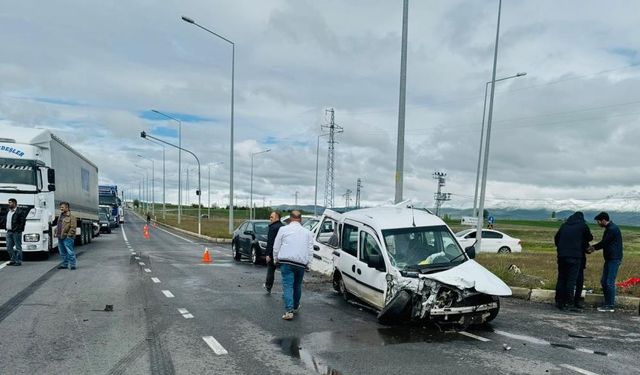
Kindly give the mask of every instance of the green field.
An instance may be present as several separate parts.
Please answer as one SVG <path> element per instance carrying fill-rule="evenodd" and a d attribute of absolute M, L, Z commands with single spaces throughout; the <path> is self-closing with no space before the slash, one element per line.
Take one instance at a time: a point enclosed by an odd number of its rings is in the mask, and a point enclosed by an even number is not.
<path fill-rule="evenodd" d="M 561 223 L 556 221 L 501 221 L 496 224 L 495 228 L 521 240 L 523 248 L 523 253 L 503 254 L 479 254 L 476 260 L 501 278 L 509 285 L 536 288 L 555 289 L 557 267 L 555 249 L 553 238 Z M 624 259 L 618 274 L 618 282 L 633 277 L 640 277 L 640 227 L 621 226 L 624 244 Z M 228 231 L 228 211 L 224 209 L 211 209 L 211 217 L 202 219 L 202 234 L 213 237 L 230 238 Z M 602 251 L 598 251 L 588 256 L 585 274 L 585 289 L 591 290 L 595 293 L 601 293 L 600 280 L 603 263 Z M 180 227 L 193 232 L 197 232 L 197 208 L 183 208 L 183 215 Z M 156 220 L 177 227 L 177 206 L 169 206 L 166 220 L 162 220 L 162 208 L 160 204 L 156 209 Z M 247 209 L 235 209 L 234 214 L 234 228 L 249 217 Z M 640 297 L 640 285 L 626 289 L 617 288 L 620 295 L 631 295 Z M 595 225 L 590 225 L 594 238 L 594 243 L 601 239 L 603 230 Z M 457 231 L 468 228 L 462 226 L 457 222 L 448 222 L 453 231 Z M 269 214 L 267 209 L 257 210 L 257 218 L 266 219 Z M 507 270 L 513 263 L 523 272 L 517 275 Z M 202 209 L 203 215 L 208 213 L 206 209 Z"/>

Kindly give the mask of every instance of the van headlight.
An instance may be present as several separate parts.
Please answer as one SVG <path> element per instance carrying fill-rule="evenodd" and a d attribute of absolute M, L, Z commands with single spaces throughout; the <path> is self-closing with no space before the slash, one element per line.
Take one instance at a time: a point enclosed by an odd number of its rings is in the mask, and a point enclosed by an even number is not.
<path fill-rule="evenodd" d="M 266 241 L 258 241 L 258 243 L 261 249 L 266 249 L 267 243 Z"/>
<path fill-rule="evenodd" d="M 40 235 L 36 233 L 32 233 L 28 234 L 25 234 L 23 237 L 24 242 L 39 242 L 40 240 Z"/>

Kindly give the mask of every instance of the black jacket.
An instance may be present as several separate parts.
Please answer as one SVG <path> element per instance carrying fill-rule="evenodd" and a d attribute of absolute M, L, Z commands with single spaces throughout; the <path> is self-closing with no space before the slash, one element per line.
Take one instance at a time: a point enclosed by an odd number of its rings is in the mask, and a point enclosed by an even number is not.
<path fill-rule="evenodd" d="M 623 257 L 623 245 L 621 233 L 620 229 L 613 222 L 609 222 L 604 231 L 602 240 L 593 246 L 596 250 L 603 249 L 603 255 L 605 260 L 621 260 Z"/>
<path fill-rule="evenodd" d="M 265 251 L 265 256 L 273 257 L 273 248 L 274 242 L 279 230 L 284 224 L 280 221 L 279 220 L 275 222 L 270 224 L 268 233 L 266 250 Z"/>
<path fill-rule="evenodd" d="M 567 257 L 582 258 L 589 245 L 589 241 L 593 240 L 593 237 L 589 228 L 587 225 L 581 212 L 576 212 L 569 217 L 561 226 L 555 236 L 554 241 L 557 248 L 557 253 L 558 257 Z"/>
<path fill-rule="evenodd" d="M 17 207 L 15 212 L 12 217 L 11 225 L 12 229 L 12 232 L 23 232 L 25 227 L 26 222 L 26 218 L 28 211 L 19 207 Z M 7 210 L 7 213 L 0 218 L 0 229 L 6 229 L 6 220 L 9 210 Z"/>

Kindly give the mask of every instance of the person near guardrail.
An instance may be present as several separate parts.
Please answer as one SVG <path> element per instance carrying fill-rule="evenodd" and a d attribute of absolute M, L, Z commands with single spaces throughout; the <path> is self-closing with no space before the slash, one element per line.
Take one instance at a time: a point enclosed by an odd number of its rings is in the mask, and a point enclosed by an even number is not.
<path fill-rule="evenodd" d="M 617 274 L 623 258 L 623 242 L 621 232 L 618 226 L 611 221 L 607 212 L 600 212 L 594 219 L 600 227 L 604 228 L 602 240 L 589 248 L 589 253 L 598 250 L 603 250 L 604 263 L 601 281 L 604 297 L 604 306 L 598 307 L 598 311 L 603 312 L 615 312 L 616 287 L 615 282 Z"/>
<path fill-rule="evenodd" d="M 272 211 L 269 218 L 270 222 L 268 231 L 267 242 L 265 252 L 267 269 L 267 273 L 265 282 L 262 287 L 270 294 L 273 286 L 276 268 L 273 257 L 273 247 L 275 240 L 280 228 L 285 225 L 281 221 L 281 214 L 277 211 Z"/>
<path fill-rule="evenodd" d="M 27 212 L 17 206 L 17 200 L 11 197 L 8 201 L 8 209 L 6 213 L 7 214 L 0 218 L 0 228 L 5 229 L 6 231 L 6 246 L 10 259 L 8 266 L 21 266 L 22 262 L 22 234 L 25 228 Z"/>
<path fill-rule="evenodd" d="M 554 237 L 554 242 L 557 249 L 557 261 L 558 269 L 555 300 L 557 306 L 560 310 L 581 308 L 580 300 L 576 301 L 576 286 L 579 278 L 580 272 L 583 272 L 583 259 L 589 247 L 589 241 L 594 240 L 589 228 L 585 221 L 583 213 L 578 211 L 571 215 L 560 227 Z"/>
<path fill-rule="evenodd" d="M 77 220 L 75 216 L 71 214 L 70 207 L 68 202 L 61 202 L 59 206 L 60 210 L 60 214 L 54 221 L 53 225 L 56 225 L 56 236 L 58 239 L 58 248 L 61 259 L 61 263 L 56 267 L 59 269 L 65 269 L 76 270 L 77 268 L 76 258 L 74 248 L 74 244 L 76 233 Z"/>
<path fill-rule="evenodd" d="M 313 253 L 313 236 L 311 232 L 305 228 L 301 226 L 301 213 L 297 210 L 291 212 L 289 225 L 280 228 L 274 242 L 273 251 L 273 257 L 276 264 L 280 263 L 280 270 L 282 278 L 283 292 L 283 296 L 285 308 L 285 314 L 281 317 L 285 320 L 292 320 L 300 308 L 300 302 L 302 291 L 302 284 L 305 271 L 307 269 Z"/>

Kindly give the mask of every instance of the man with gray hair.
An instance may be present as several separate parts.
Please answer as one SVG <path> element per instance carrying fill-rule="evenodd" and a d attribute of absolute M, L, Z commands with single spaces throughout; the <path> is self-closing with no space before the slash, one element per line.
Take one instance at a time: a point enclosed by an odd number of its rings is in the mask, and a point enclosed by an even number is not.
<path fill-rule="evenodd" d="M 300 302 L 302 291 L 302 284 L 305 271 L 311 261 L 313 250 L 313 236 L 311 232 L 301 226 L 301 213 L 298 211 L 291 211 L 289 225 L 280 228 L 274 242 L 273 251 L 274 262 L 280 264 L 280 269 L 282 277 L 283 292 L 283 296 L 285 308 L 285 314 L 281 317 L 285 320 L 292 320 L 300 308 Z"/>

